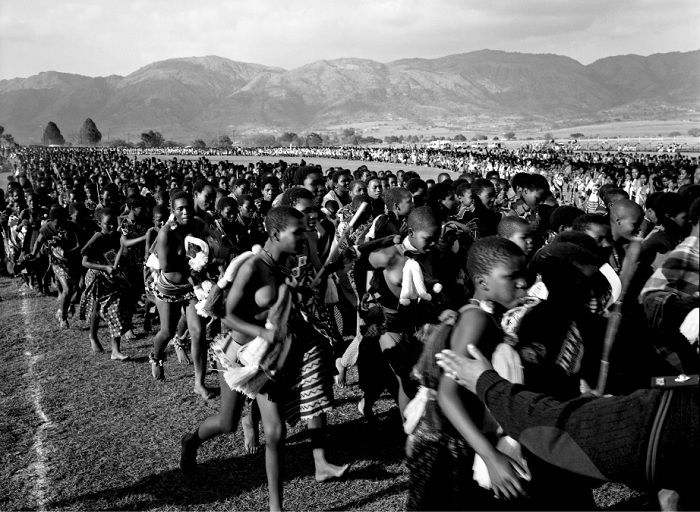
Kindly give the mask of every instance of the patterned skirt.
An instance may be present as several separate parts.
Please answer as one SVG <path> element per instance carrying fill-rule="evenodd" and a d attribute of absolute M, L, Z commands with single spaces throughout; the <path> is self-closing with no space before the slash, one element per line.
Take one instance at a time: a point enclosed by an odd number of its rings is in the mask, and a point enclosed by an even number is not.
<path fill-rule="evenodd" d="M 271 400 L 284 402 L 285 418 L 288 424 L 292 426 L 298 422 L 308 420 L 323 413 L 332 411 L 334 402 L 332 369 L 333 362 L 329 345 L 318 337 L 311 328 L 309 333 L 295 334 L 290 353 L 285 364 L 284 377 L 275 390 L 271 392 Z"/>
<path fill-rule="evenodd" d="M 95 307 L 97 313 L 104 319 L 113 338 L 119 337 L 124 330 L 125 316 L 122 300 L 124 291 L 121 286 L 106 273 L 90 268 L 85 275 L 85 289 L 81 298 L 79 312 L 79 318 L 84 322 Z"/>

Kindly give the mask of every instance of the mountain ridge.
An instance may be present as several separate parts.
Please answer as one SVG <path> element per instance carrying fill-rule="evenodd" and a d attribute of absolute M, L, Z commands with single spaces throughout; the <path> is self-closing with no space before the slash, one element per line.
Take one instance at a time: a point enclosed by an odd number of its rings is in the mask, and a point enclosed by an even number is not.
<path fill-rule="evenodd" d="M 323 130 L 330 126 L 401 121 L 414 126 L 441 124 L 468 127 L 477 119 L 516 126 L 615 117 L 629 119 L 692 114 L 700 107 L 700 51 L 606 57 L 585 65 L 569 57 L 553 54 L 532 54 L 491 50 L 482 50 L 429 59 L 407 58 L 383 63 L 369 59 L 347 58 L 319 60 L 291 69 L 237 61 L 213 55 L 167 59 L 143 66 L 125 76 L 113 75 L 94 77 L 48 70 L 29 77 L 0 80 L 0 124 L 18 140 L 38 141 L 45 124 L 52 119 L 65 133 L 77 132 L 85 117 L 91 117 L 104 133 L 106 127 L 114 137 L 154 129 L 173 139 L 202 137 L 221 132 Z"/>

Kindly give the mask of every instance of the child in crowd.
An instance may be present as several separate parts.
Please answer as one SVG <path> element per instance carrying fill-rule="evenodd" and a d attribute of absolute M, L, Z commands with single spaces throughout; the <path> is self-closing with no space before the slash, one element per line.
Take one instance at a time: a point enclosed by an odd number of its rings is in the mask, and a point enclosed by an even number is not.
<path fill-rule="evenodd" d="M 531 255 L 533 248 L 532 229 L 529 223 L 525 220 L 519 217 L 505 217 L 498 223 L 497 235 L 514 243 L 522 250 L 527 258 Z"/>
<path fill-rule="evenodd" d="M 117 219 L 109 209 L 103 209 L 99 214 L 100 232 L 95 234 L 82 249 L 82 265 L 88 269 L 85 280 L 85 289 L 80 306 L 80 318 L 84 320 L 88 311 L 90 312 L 90 331 L 89 336 L 93 352 L 102 352 L 103 348 L 98 339 L 98 329 L 100 316 L 107 323 L 111 336 L 111 359 L 123 361 L 129 358 L 120 351 L 120 343 L 123 330 L 124 310 L 122 302 L 129 287 L 129 283 L 125 276 L 118 269 L 123 250 L 120 240 L 120 234 L 116 229 Z"/>
<path fill-rule="evenodd" d="M 500 317 L 508 309 L 516 305 L 525 292 L 524 259 L 522 252 L 514 243 L 499 237 L 486 237 L 477 241 L 470 250 L 467 265 L 475 290 L 474 298 L 452 318 L 453 329 L 445 322 L 435 330 L 426 344 L 415 371 L 420 377 L 423 393 L 427 398 L 424 411 L 407 444 L 409 476 L 407 510 L 482 510 L 488 505 L 485 494 L 472 479 L 472 466 L 475 454 L 479 455 L 486 464 L 494 493 L 499 498 L 515 498 L 522 492 L 521 475 L 525 472 L 515 461 L 497 450 L 482 432 L 485 410 L 474 396 L 463 392 L 455 381 L 442 374 L 435 360 L 435 355 L 447 347 L 466 356 L 468 344 L 476 345 L 489 358 L 503 338 L 503 332 L 500 327 Z"/>

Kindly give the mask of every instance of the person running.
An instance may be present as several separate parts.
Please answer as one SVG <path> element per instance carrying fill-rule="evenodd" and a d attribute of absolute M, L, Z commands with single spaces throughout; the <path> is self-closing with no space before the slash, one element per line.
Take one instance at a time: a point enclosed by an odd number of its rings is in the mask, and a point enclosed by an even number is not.
<path fill-rule="evenodd" d="M 121 352 L 120 345 L 125 319 L 125 308 L 123 304 L 130 286 L 126 274 L 118 270 L 123 251 L 117 226 L 117 220 L 111 210 L 105 208 L 99 212 L 100 231 L 92 237 L 81 251 L 83 267 L 88 268 L 85 279 L 85 288 L 80 305 L 80 318 L 85 321 L 86 313 L 90 312 L 89 337 L 93 352 L 104 352 L 98 336 L 99 317 L 104 319 L 109 329 L 111 337 L 111 359 L 122 361 L 130 358 Z"/>
<path fill-rule="evenodd" d="M 194 340 L 199 340 L 203 333 L 203 318 L 197 315 L 195 308 L 196 298 L 194 291 L 194 271 L 189 262 L 186 238 L 190 236 L 202 241 L 205 234 L 205 224 L 199 219 L 194 217 L 191 195 L 183 191 L 176 191 L 171 198 L 171 208 L 173 220 L 166 223 L 160 231 L 156 240 L 155 253 L 158 259 L 159 272 L 153 287 L 160 320 L 160 329 L 153 340 L 154 349 L 149 358 L 152 369 L 152 375 L 155 380 L 165 380 L 163 365 L 166 346 L 175 333 L 182 309 L 184 308 L 189 332 L 194 344 Z M 194 391 L 205 399 L 209 399 L 214 396 L 204 385 L 205 372 L 195 376 Z M 193 357 L 196 361 L 200 354 L 193 351 Z"/>

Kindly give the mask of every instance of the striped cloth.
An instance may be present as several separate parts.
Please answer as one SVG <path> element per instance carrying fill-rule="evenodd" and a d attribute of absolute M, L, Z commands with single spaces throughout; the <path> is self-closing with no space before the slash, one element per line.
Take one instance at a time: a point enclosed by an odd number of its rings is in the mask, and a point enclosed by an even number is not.
<path fill-rule="evenodd" d="M 699 271 L 700 267 L 700 251 L 698 247 L 699 240 L 697 236 L 689 236 L 672 251 L 668 255 L 662 266 L 656 269 L 645 285 L 640 296 L 640 303 L 650 293 L 659 291 L 673 293 L 682 298 L 686 299 L 697 298 L 700 285 Z"/>

